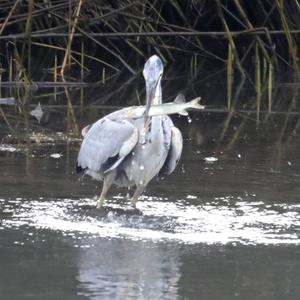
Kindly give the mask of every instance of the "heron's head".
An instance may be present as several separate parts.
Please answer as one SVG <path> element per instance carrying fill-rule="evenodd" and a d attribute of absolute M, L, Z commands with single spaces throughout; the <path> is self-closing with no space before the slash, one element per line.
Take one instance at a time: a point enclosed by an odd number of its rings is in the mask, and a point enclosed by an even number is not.
<path fill-rule="evenodd" d="M 160 90 L 162 74 L 163 74 L 163 64 L 161 60 L 157 55 L 152 55 L 146 62 L 144 66 L 143 75 L 145 79 L 146 85 L 146 115 L 147 117 L 151 104 L 153 104 L 155 97 L 159 97 L 161 98 Z M 162 99 L 156 99 L 155 104 L 160 103 Z"/>
<path fill-rule="evenodd" d="M 147 84 L 148 83 L 149 85 L 157 83 L 160 80 L 163 73 L 163 65 L 161 60 L 157 55 L 153 55 L 147 60 L 144 66 L 143 75 Z"/>

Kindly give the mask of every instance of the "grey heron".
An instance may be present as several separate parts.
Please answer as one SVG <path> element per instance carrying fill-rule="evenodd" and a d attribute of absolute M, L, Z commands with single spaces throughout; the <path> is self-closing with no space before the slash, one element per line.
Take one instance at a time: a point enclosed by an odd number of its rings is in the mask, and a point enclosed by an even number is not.
<path fill-rule="evenodd" d="M 166 115 L 150 116 L 148 114 L 151 105 L 158 105 L 162 103 L 162 97 L 161 80 L 163 72 L 163 65 L 161 60 L 158 56 L 153 55 L 145 62 L 143 73 L 146 85 L 146 109 L 144 118 L 132 119 L 124 118 L 124 114 L 119 110 L 107 115 L 88 127 L 83 132 L 84 138 L 81 145 L 77 160 L 77 172 L 83 172 L 89 175 L 95 179 L 103 181 L 103 185 L 101 194 L 97 202 L 97 208 L 101 208 L 107 193 L 112 184 L 123 187 L 128 187 L 135 186 L 135 190 L 131 199 L 132 206 L 136 207 L 136 204 L 148 183 L 156 176 L 161 178 L 173 172 L 180 158 L 182 150 L 182 136 L 180 130 L 175 127 L 170 117 Z"/>

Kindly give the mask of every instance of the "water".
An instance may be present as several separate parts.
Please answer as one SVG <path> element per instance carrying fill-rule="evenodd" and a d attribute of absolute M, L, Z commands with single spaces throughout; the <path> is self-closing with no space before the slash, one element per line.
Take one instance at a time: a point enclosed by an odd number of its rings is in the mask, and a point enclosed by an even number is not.
<path fill-rule="evenodd" d="M 300 165 L 298 159 L 299 139 L 296 134 L 289 139 L 278 141 L 278 129 L 266 137 L 264 130 L 256 131 L 249 125 L 248 135 L 233 144 L 230 133 L 221 144 L 216 139 L 218 130 L 223 130 L 214 119 L 206 115 L 205 120 L 193 118 L 192 124 L 183 118 L 176 120 L 185 137 L 183 157 L 175 173 L 161 182 L 153 181 L 138 204 L 139 211 L 133 211 L 126 197 L 127 190 L 113 188 L 103 210 L 99 211 L 95 209 L 96 198 L 102 185 L 87 178 L 79 178 L 74 172 L 74 164 L 78 148 L 78 142 L 71 140 L 58 143 L 49 138 L 46 144 L 13 144 L 6 138 L 0 149 L 0 183 L 0 299 L 300 299 L 300 220 L 299 183 Z"/>

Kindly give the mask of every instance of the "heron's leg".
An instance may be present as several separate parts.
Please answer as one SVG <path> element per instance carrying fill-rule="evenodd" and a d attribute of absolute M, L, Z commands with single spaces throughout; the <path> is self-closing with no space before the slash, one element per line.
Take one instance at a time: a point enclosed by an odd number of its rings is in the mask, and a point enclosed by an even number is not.
<path fill-rule="evenodd" d="M 112 172 L 110 172 L 104 177 L 102 191 L 100 196 L 97 201 L 97 207 L 99 210 L 102 206 L 105 199 L 106 195 L 114 180 L 115 180 L 116 174 L 113 170 Z"/>
<path fill-rule="evenodd" d="M 137 187 L 131 199 L 131 203 L 134 208 L 136 208 L 136 204 L 139 199 L 140 196 L 143 192 L 145 188 L 145 186 L 137 186 Z"/>

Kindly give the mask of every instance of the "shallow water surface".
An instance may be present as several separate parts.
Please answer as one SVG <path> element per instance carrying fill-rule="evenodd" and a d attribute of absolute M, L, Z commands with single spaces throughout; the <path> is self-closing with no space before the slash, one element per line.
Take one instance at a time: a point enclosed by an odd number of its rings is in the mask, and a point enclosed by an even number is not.
<path fill-rule="evenodd" d="M 270 139 L 262 139 L 256 132 L 242 144 L 228 148 L 228 144 L 215 142 L 200 133 L 205 130 L 194 119 L 191 124 L 185 121 L 178 121 L 185 137 L 183 157 L 175 173 L 163 181 L 151 183 L 138 205 L 138 211 L 132 209 L 127 198 L 127 190 L 113 188 L 101 212 L 95 208 L 96 198 L 102 185 L 86 177 L 81 178 L 74 174 L 74 165 L 78 148 L 78 142 L 60 143 L 50 142 L 45 145 L 2 144 L 0 151 L 1 174 L 0 209 L 0 299 L 240 299 L 300 299 L 300 219 L 299 184 L 300 164 L 298 160 L 299 139 L 295 136 L 292 143 L 284 144 L 284 150 Z"/>

